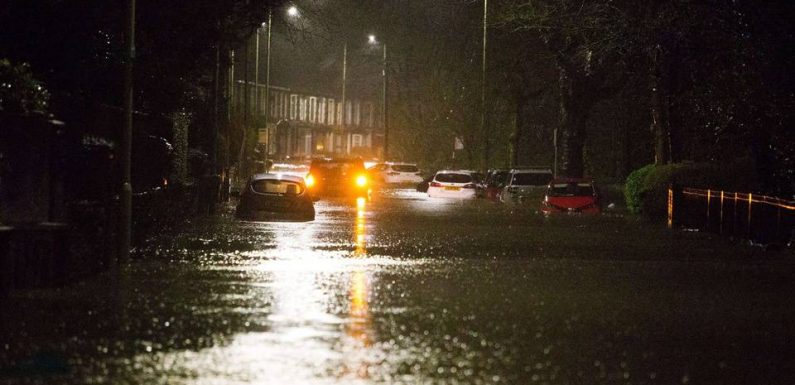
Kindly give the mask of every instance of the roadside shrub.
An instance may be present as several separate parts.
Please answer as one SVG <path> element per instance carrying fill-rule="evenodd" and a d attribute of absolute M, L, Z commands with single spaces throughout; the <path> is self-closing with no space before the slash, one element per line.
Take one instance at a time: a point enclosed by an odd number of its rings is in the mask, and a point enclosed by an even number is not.
<path fill-rule="evenodd" d="M 718 190 L 737 191 L 755 191 L 758 185 L 755 170 L 751 161 L 744 159 L 729 164 L 715 163 L 696 163 L 688 162 L 664 165 L 648 165 L 631 173 L 626 181 L 626 197 L 628 208 L 634 213 L 638 213 L 651 218 L 661 218 L 665 215 L 667 203 L 668 185 Z"/>
<path fill-rule="evenodd" d="M 16 65 L 12 64 L 8 59 L 0 59 L 0 111 L 25 115 L 33 113 L 46 113 L 48 107 L 49 93 L 45 90 L 40 82 L 34 78 L 29 66 L 25 63 Z"/>
<path fill-rule="evenodd" d="M 636 214 L 640 213 L 642 204 L 642 200 L 641 195 L 644 182 L 648 174 L 652 172 L 655 167 L 655 164 L 649 164 L 630 173 L 626 179 L 624 191 L 626 207 L 629 211 Z"/>

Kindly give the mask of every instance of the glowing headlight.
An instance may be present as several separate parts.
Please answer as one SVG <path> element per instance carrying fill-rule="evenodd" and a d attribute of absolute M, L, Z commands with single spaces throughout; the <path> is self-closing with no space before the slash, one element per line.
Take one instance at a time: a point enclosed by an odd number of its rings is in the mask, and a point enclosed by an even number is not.
<path fill-rule="evenodd" d="M 356 178 L 356 184 L 361 187 L 364 187 L 367 183 L 367 179 L 365 175 L 361 175 Z"/>
<path fill-rule="evenodd" d="M 313 187 L 315 183 L 315 179 L 313 175 L 310 174 L 305 177 L 305 183 L 308 188 L 309 188 Z"/>

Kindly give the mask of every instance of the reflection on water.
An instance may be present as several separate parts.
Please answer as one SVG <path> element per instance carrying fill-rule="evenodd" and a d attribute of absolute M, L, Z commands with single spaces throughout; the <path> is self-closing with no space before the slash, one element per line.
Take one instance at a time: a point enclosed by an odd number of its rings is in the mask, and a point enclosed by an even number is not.
<path fill-rule="evenodd" d="M 251 315 L 246 330 L 227 338 L 215 347 L 194 351 L 153 352 L 135 357 L 135 365 L 151 373 L 172 373 L 168 383 L 213 384 L 248 383 L 277 384 L 341 384 L 378 382 L 385 374 L 376 371 L 385 357 L 374 336 L 373 318 L 369 308 L 374 266 L 389 265 L 398 262 L 369 257 L 367 252 L 368 226 L 367 200 L 358 198 L 354 210 L 349 206 L 345 218 L 350 232 L 347 253 L 323 250 L 320 235 L 329 224 L 322 220 L 307 224 L 259 224 L 255 230 L 271 241 L 262 249 L 248 254 L 254 264 L 219 267 L 225 270 L 234 270 L 249 280 L 241 297 L 258 306 L 245 311 Z"/>
<path fill-rule="evenodd" d="M 365 379 L 369 378 L 369 355 L 367 351 L 373 344 L 372 323 L 368 305 L 369 287 L 369 278 L 367 272 L 358 264 L 351 273 L 349 295 L 350 299 L 348 319 L 345 328 L 349 346 L 345 350 L 346 360 L 343 375 L 354 375 L 359 378 Z M 366 244 L 366 201 L 363 197 L 356 200 L 355 241 L 354 258 L 363 258 L 367 257 Z"/>

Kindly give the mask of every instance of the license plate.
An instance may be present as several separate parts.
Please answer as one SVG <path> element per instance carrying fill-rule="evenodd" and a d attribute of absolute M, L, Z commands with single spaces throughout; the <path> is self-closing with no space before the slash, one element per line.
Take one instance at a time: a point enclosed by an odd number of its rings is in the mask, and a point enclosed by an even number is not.
<path fill-rule="evenodd" d="M 459 191 L 460 189 L 460 187 L 456 187 L 448 186 L 443 188 L 445 189 L 443 190 L 452 191 Z"/>

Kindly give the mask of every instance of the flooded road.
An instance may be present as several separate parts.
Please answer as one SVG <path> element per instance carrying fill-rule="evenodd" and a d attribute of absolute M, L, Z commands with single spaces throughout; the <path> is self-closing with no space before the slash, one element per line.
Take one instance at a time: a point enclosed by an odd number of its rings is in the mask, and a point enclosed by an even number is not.
<path fill-rule="evenodd" d="M 378 193 L 370 200 L 318 201 L 316 221 L 307 223 L 240 223 L 228 216 L 185 223 L 184 232 L 156 235 L 134 253 L 135 259 L 120 276 L 104 276 L 62 291 L 34 291 L 16 294 L 0 318 L 0 383 L 23 384 L 578 384 L 792 383 L 795 333 L 794 264 L 791 255 L 770 255 L 695 233 L 672 232 L 618 216 L 543 218 L 530 207 L 505 206 L 486 202 L 437 201 L 405 189 Z"/>

